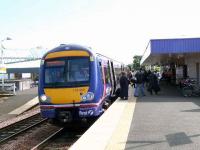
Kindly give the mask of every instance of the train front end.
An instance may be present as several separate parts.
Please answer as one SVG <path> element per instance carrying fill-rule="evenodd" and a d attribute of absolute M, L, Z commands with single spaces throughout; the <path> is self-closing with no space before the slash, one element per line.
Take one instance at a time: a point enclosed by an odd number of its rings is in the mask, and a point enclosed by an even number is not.
<path fill-rule="evenodd" d="M 96 105 L 101 97 L 96 89 L 97 81 L 96 69 L 95 64 L 95 58 L 89 49 L 83 47 L 70 45 L 63 45 L 56 48 L 47 53 L 43 58 L 41 62 L 40 70 L 39 93 L 39 97 L 41 113 L 42 117 L 63 122 L 71 122 L 76 120 L 80 120 L 97 116 L 101 113 L 101 109 Z"/>

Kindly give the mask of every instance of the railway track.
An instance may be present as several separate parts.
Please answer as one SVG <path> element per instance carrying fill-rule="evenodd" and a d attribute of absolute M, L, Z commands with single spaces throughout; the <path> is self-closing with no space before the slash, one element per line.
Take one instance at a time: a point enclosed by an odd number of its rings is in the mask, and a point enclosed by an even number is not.
<path fill-rule="evenodd" d="M 59 129 L 49 136 L 44 140 L 30 150 L 41 150 L 58 149 L 68 149 L 76 140 L 82 136 L 82 134 L 89 128 L 89 124 L 88 126 L 86 126 L 78 128 L 71 127 L 69 128 L 63 127 Z"/>
<path fill-rule="evenodd" d="M 1 129 L 0 130 L 0 145 L 5 143 L 12 138 L 13 138 L 18 135 L 38 125 L 46 121 L 46 119 L 41 118 L 40 114 L 38 114 L 40 113 L 36 114 L 28 118 L 22 120 L 10 125 L 5 127 Z"/>
<path fill-rule="evenodd" d="M 48 137 L 40 143 L 31 149 L 32 150 L 40 150 L 47 146 L 47 144 L 51 141 L 56 138 L 63 132 L 64 128 L 61 128 L 55 132 Z"/>

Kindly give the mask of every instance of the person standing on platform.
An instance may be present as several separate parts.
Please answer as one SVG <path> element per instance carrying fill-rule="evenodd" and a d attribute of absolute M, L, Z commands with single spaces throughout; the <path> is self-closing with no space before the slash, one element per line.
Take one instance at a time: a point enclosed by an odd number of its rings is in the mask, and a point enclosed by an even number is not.
<path fill-rule="evenodd" d="M 149 81 L 148 90 L 152 96 L 153 92 L 154 91 L 157 96 L 158 92 L 159 90 L 160 92 L 160 89 L 157 75 L 156 74 L 156 70 L 154 74 L 153 71 L 149 76 Z"/>
<path fill-rule="evenodd" d="M 129 69 L 127 72 L 127 76 L 129 83 L 130 84 L 131 84 L 131 80 L 133 77 L 132 73 Z"/>
<path fill-rule="evenodd" d="M 124 100 L 128 100 L 128 92 L 129 82 L 127 76 L 126 78 L 126 73 L 124 72 L 121 73 L 120 82 L 120 98 Z"/>
<path fill-rule="evenodd" d="M 137 97 L 140 95 L 140 91 L 143 97 L 144 95 L 145 97 L 144 87 L 145 79 L 143 71 L 142 73 L 142 68 L 140 68 L 140 70 L 135 74 L 136 82 L 136 87 L 134 92 L 134 96 Z"/>
<path fill-rule="evenodd" d="M 131 81 L 131 85 L 134 89 L 136 87 L 136 83 L 135 72 L 136 71 L 132 70 L 132 77 Z"/>

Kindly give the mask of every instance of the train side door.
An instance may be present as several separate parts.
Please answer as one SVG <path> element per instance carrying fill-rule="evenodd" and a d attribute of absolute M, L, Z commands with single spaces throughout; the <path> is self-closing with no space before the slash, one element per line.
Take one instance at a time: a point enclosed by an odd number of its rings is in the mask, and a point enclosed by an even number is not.
<path fill-rule="evenodd" d="M 116 81 L 114 68 L 113 63 L 114 62 L 110 61 L 110 69 L 111 79 L 112 83 L 111 81 L 112 85 L 112 94 L 113 96 L 116 90 Z"/>
<path fill-rule="evenodd" d="M 101 75 L 103 85 L 103 89 L 104 89 L 103 95 L 106 96 L 110 95 L 111 89 L 111 83 L 109 70 L 109 66 L 107 62 L 108 61 L 102 60 L 104 61 L 99 62 Z"/>
<path fill-rule="evenodd" d="M 103 83 L 98 85 L 100 89 L 101 87 L 102 91 L 102 95 L 104 95 L 104 93 L 105 89 L 104 91 L 105 86 L 104 88 L 105 82 L 104 75 L 102 62 L 100 60 L 99 62 L 100 76 L 100 82 Z"/>

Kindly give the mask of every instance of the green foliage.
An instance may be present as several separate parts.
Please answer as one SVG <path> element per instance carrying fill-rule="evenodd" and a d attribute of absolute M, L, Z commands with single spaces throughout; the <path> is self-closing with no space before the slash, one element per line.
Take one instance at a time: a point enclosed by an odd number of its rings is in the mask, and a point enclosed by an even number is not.
<path fill-rule="evenodd" d="M 140 63 L 142 56 L 138 55 L 135 55 L 133 58 L 133 67 L 131 67 L 135 70 L 139 70 L 140 66 Z"/>
<path fill-rule="evenodd" d="M 134 66 L 132 64 L 128 64 L 127 66 L 129 70 L 132 70 L 132 66 Z"/>

